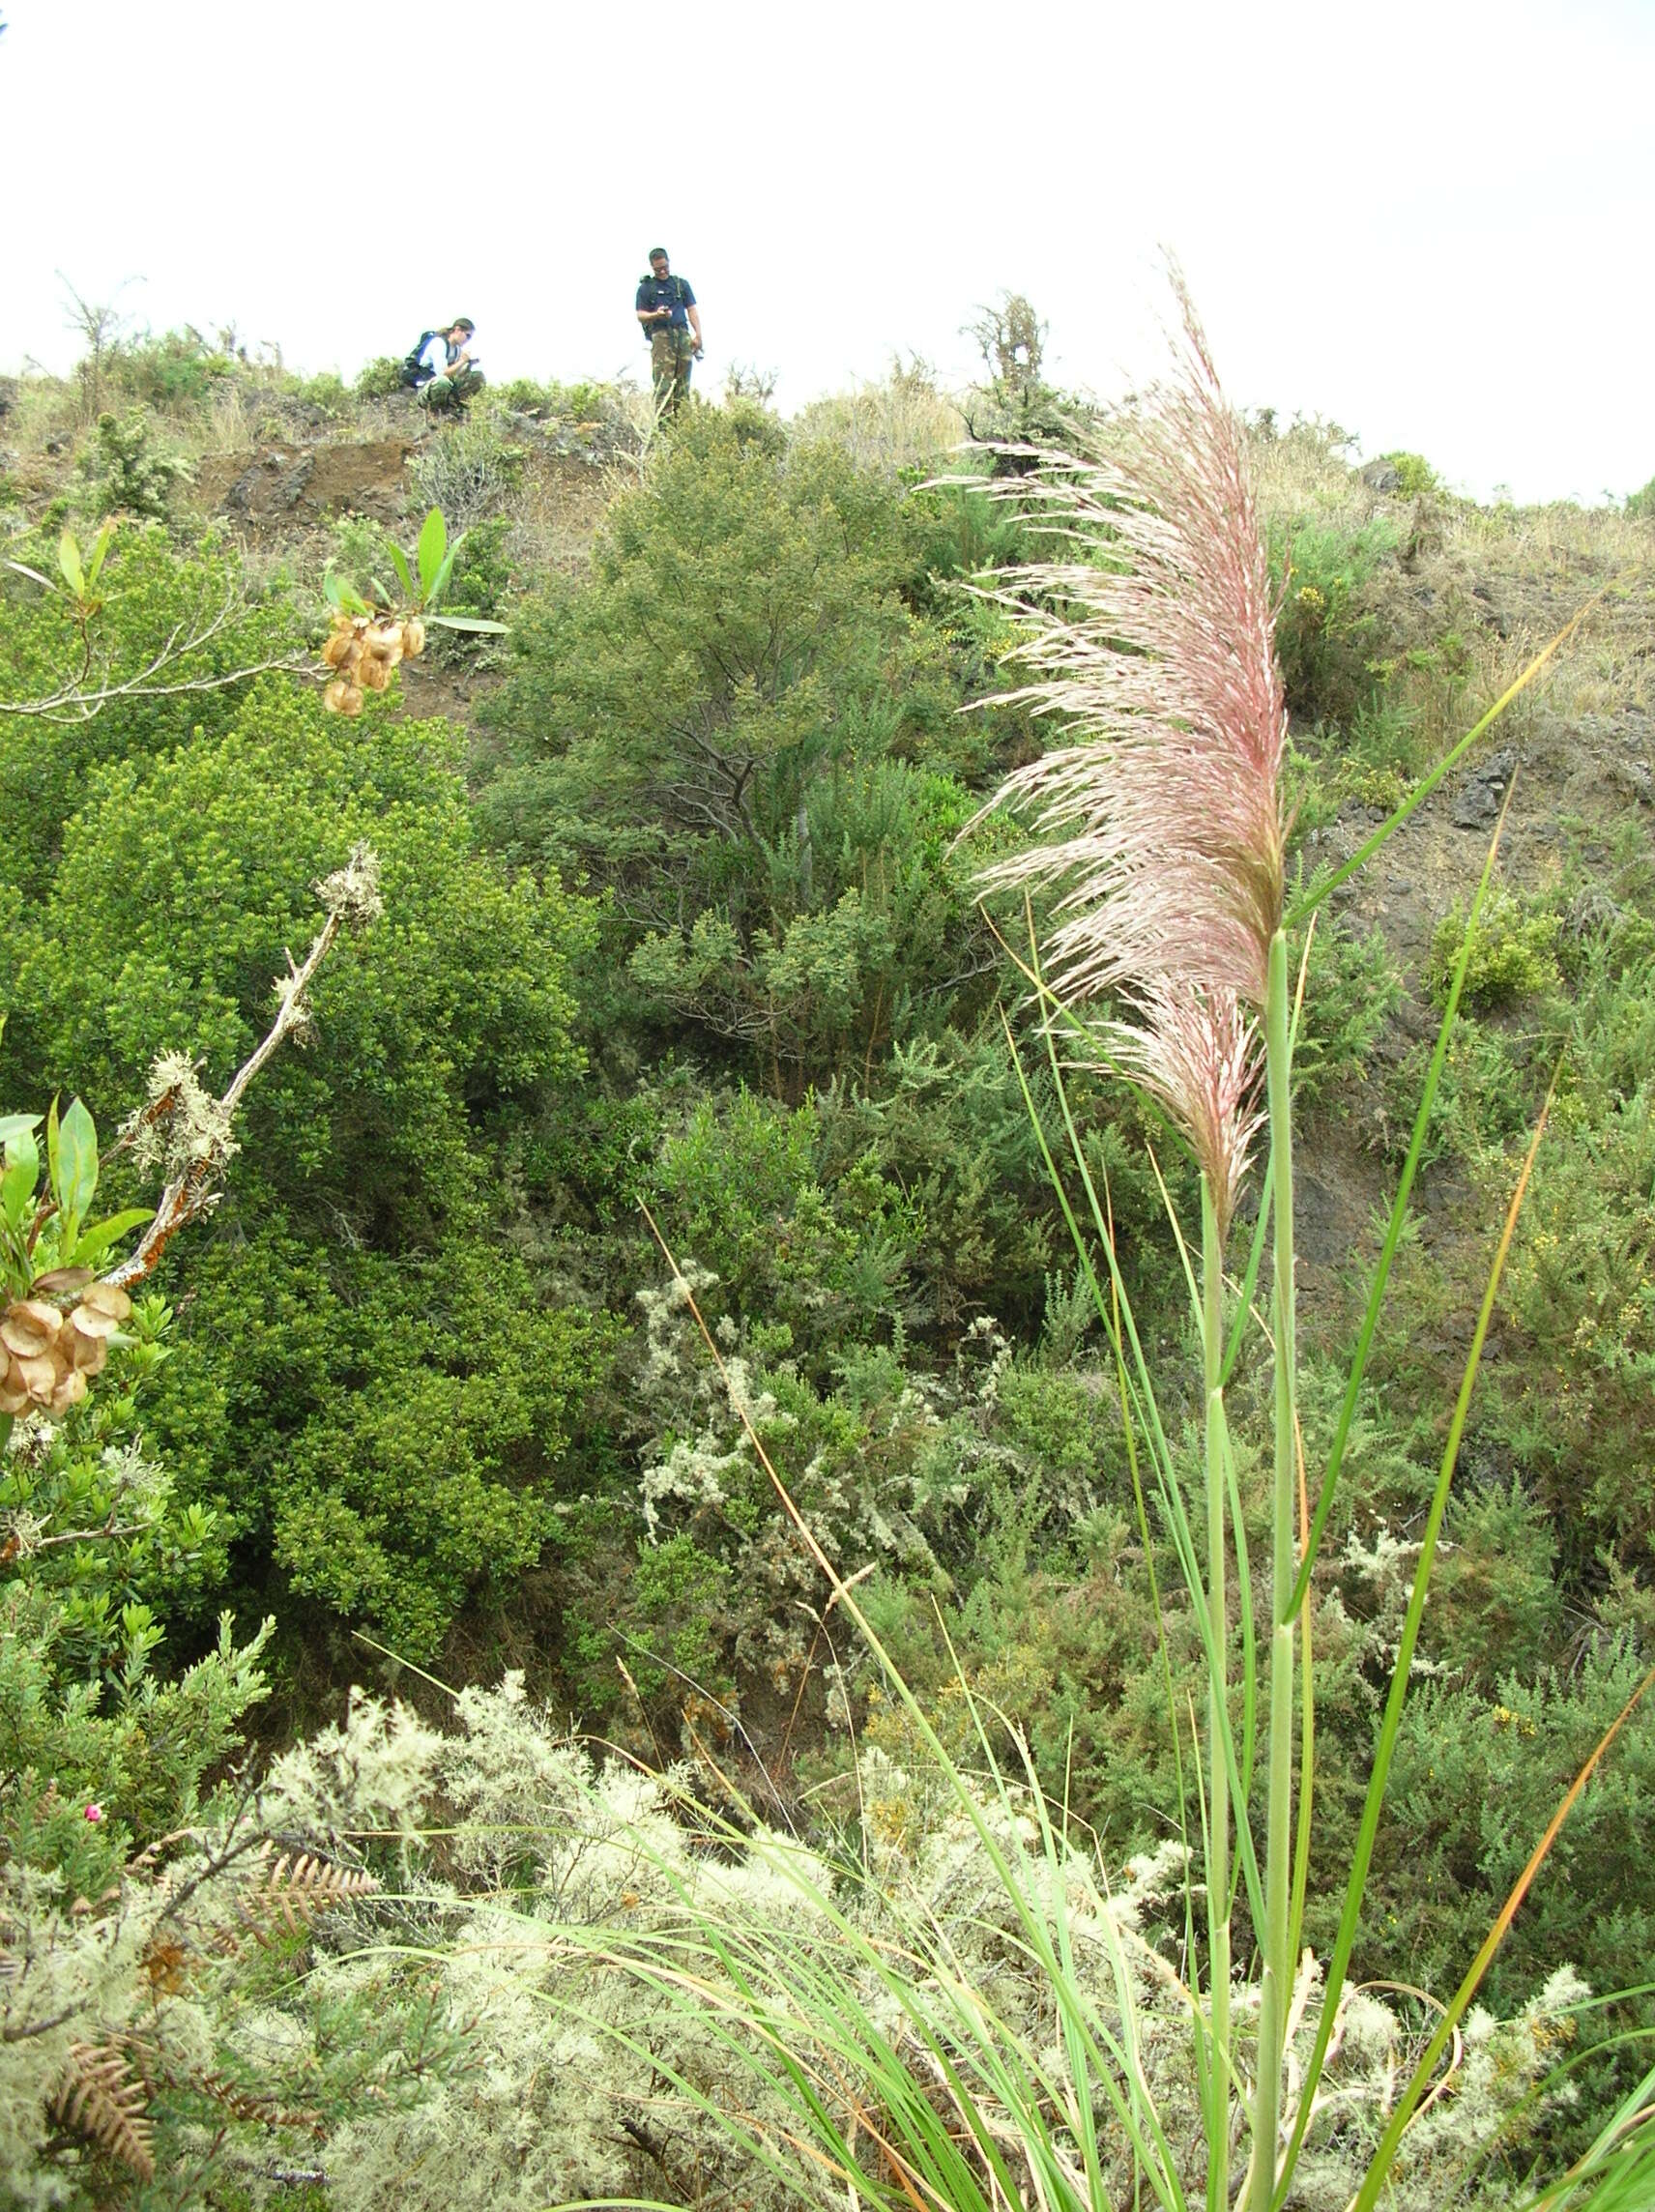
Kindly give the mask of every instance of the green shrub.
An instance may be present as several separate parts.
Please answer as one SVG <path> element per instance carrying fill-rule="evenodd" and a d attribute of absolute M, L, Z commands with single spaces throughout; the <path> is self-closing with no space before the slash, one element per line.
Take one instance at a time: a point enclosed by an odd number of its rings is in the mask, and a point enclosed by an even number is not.
<path fill-rule="evenodd" d="M 1440 489 L 1440 479 L 1421 454 L 1405 451 L 1393 451 L 1382 455 L 1381 460 L 1396 470 L 1399 480 L 1395 494 L 1400 498 L 1410 499 L 1431 495 Z"/>
<path fill-rule="evenodd" d="M 1561 917 L 1552 908 L 1530 906 L 1504 890 L 1497 890 L 1485 902 L 1466 970 L 1464 995 L 1466 1004 L 1495 1005 L 1559 987 L 1558 952 L 1562 932 Z M 1434 931 L 1428 968 L 1432 988 L 1438 1001 L 1443 1001 L 1466 933 L 1466 911 L 1458 901 Z"/>
<path fill-rule="evenodd" d="M 238 561 L 213 535 L 181 551 L 160 527 L 119 527 L 98 582 L 99 608 L 83 640 L 66 598 L 9 572 L 0 588 L 0 679 L 7 698 L 25 699 L 53 695 L 92 645 L 99 686 L 118 687 L 141 677 L 173 638 L 184 647 L 157 681 L 164 687 L 148 694 L 119 695 L 88 718 L 54 720 L 0 715 L 0 790 L 4 795 L 4 834 L 0 836 L 0 882 L 12 882 L 33 901 L 44 897 L 68 819 L 84 800 L 93 769 L 123 760 L 145 761 L 189 741 L 193 732 L 219 735 L 247 696 L 247 684 L 223 683 L 233 672 L 277 659 L 299 643 L 293 616 L 281 598 L 253 599 L 247 592 Z M 49 575 L 55 570 L 58 545 L 43 533 L 13 540 L 12 557 Z M 290 887 L 303 899 L 307 878 Z"/>
<path fill-rule="evenodd" d="M 358 397 L 370 399 L 391 396 L 403 390 L 402 375 L 403 362 L 400 357 L 376 357 L 363 366 L 354 381 L 352 389 Z"/>
<path fill-rule="evenodd" d="M 173 414 L 199 413 L 216 386 L 236 373 L 236 360 L 221 347 L 213 345 L 197 331 L 189 329 L 122 342 L 113 354 L 109 372 L 113 381 L 139 405 Z"/>
<path fill-rule="evenodd" d="M 335 371 L 325 371 L 296 383 L 294 396 L 331 416 L 340 416 L 348 410 L 352 390 Z"/>
<path fill-rule="evenodd" d="M 1271 569 L 1285 591 L 1276 631 L 1276 645 L 1291 712 L 1307 722 L 1350 723 L 1379 685 L 1371 665 L 1382 634 L 1374 590 L 1375 575 L 1395 551 L 1397 538 L 1391 524 L 1377 518 L 1356 529 L 1303 520 L 1280 527 L 1271 534 Z"/>
<path fill-rule="evenodd" d="M 1626 500 L 1624 511 L 1629 519 L 1655 519 L 1655 477 L 1640 489 L 1630 495 Z"/>
<path fill-rule="evenodd" d="M 558 1473 L 600 1331 L 549 1300 L 525 1266 L 489 1253 L 505 1204 L 476 1136 L 577 1071 L 566 962 L 586 932 L 582 909 L 553 888 L 508 882 L 473 849 L 451 732 L 373 713 L 344 725 L 282 683 L 267 681 L 224 730 L 158 760 L 117 760 L 88 777 L 11 985 L 16 1019 L 3 1040 L 31 1094 L 76 1067 L 99 1113 L 111 1117 L 141 1095 L 156 1053 L 182 1050 L 225 1080 L 268 1027 L 270 982 L 309 931 L 307 888 L 365 836 L 380 855 L 387 917 L 317 983 L 315 1050 L 280 1062 L 257 1092 L 216 1236 L 168 1259 L 189 1299 L 183 1355 L 160 1382 L 154 1419 L 187 1500 L 213 1505 L 233 1544 L 238 1586 L 263 1594 L 275 1584 L 394 1633 L 428 1658 L 471 1590 L 499 1590 L 551 1535 Z"/>
<path fill-rule="evenodd" d="M 123 419 L 106 412 L 99 416 L 94 446 L 80 460 L 87 509 L 96 516 L 127 514 L 143 519 L 164 519 L 180 483 L 190 479 L 190 467 L 184 459 L 156 451 L 153 435 L 141 410 L 131 410 Z"/>

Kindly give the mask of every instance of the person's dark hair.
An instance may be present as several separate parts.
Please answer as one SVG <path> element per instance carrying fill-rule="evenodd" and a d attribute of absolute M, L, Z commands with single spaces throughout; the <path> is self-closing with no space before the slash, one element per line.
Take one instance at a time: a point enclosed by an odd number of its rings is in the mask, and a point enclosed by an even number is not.
<path fill-rule="evenodd" d="M 476 325 L 469 317 L 461 316 L 453 319 L 449 328 L 464 330 L 469 335 L 475 333 Z"/>
<path fill-rule="evenodd" d="M 656 246 L 649 249 L 648 259 L 652 262 L 656 258 L 671 259 L 663 246 Z"/>

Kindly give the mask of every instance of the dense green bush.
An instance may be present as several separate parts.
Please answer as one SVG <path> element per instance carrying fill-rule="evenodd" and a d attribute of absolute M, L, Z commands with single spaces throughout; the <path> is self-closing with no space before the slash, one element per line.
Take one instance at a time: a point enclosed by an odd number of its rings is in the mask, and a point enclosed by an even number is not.
<path fill-rule="evenodd" d="M 0 789 L 4 794 L 4 835 L 0 837 L 0 880 L 33 900 L 44 896 L 68 821 L 85 799 L 88 778 L 102 764 L 155 757 L 203 732 L 222 730 L 247 689 L 234 675 L 279 657 L 297 644 L 293 617 L 279 597 L 256 598 L 246 593 L 238 560 L 213 536 L 181 552 L 159 528 L 118 525 L 98 583 L 98 608 L 83 632 L 70 599 L 12 571 L 0 571 L 0 686 L 10 701 L 52 698 L 90 660 L 85 688 L 95 709 L 102 694 L 115 694 L 101 710 L 83 717 L 70 704 L 55 718 L 0 713 Z M 11 557 L 47 576 L 56 572 L 56 545 L 41 534 L 15 539 Z M 153 679 L 156 688 L 131 692 L 171 638 L 180 650 Z"/>
<path fill-rule="evenodd" d="M 1483 907 L 1466 969 L 1464 990 L 1466 1003 L 1474 1006 L 1503 1004 L 1556 988 L 1561 979 L 1557 957 L 1562 932 L 1562 918 L 1553 907 L 1532 905 L 1504 890 L 1496 890 Z M 1429 975 L 1435 994 L 1443 1001 L 1466 933 L 1466 911 L 1459 903 L 1438 922 L 1430 946 Z"/>
<path fill-rule="evenodd" d="M 1274 534 L 1271 562 L 1284 595 L 1275 636 L 1291 712 L 1307 722 L 1349 723 L 1370 701 L 1379 682 L 1371 664 L 1381 650 L 1381 628 L 1373 587 L 1377 574 L 1396 551 L 1396 536 L 1389 523 L 1378 518 L 1355 529 L 1304 519 Z"/>
<path fill-rule="evenodd" d="M 549 1531 L 554 1471 L 568 1439 L 565 1410 L 590 1369 L 584 1321 L 550 1309 L 528 1274 L 488 1259 L 483 1237 L 504 1229 L 508 1205 L 477 1136 L 578 1070 L 564 967 L 586 930 L 581 909 L 555 889 L 507 882 L 474 851 L 450 733 L 375 714 L 343 726 L 285 684 L 266 684 L 224 731 L 156 761 L 115 761 L 89 778 L 45 900 L 30 918 L 13 987 L 12 1064 L 38 1090 L 71 1067 L 101 1116 L 142 1094 L 151 1059 L 164 1050 L 202 1060 L 221 1084 L 260 1036 L 287 946 L 306 942 L 308 887 L 366 835 L 380 854 L 386 919 L 318 980 L 315 1050 L 276 1067 L 250 1103 L 243 1157 L 214 1232 L 180 1259 L 189 1296 L 183 1356 L 160 1383 L 155 1420 L 191 1499 L 214 1501 L 235 1545 L 236 1576 L 261 1592 L 271 1570 L 340 1612 L 378 1619 L 428 1655 L 469 1590 L 528 1562 Z"/>

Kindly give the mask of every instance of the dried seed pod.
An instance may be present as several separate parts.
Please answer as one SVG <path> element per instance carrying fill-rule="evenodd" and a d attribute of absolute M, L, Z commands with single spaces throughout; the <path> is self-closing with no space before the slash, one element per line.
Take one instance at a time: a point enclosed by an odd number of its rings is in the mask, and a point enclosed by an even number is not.
<path fill-rule="evenodd" d="M 43 1404 L 47 1402 L 58 1382 L 58 1373 L 55 1361 L 48 1353 L 16 1358 L 15 1366 L 27 1388 L 30 1397 Z"/>
<path fill-rule="evenodd" d="M 100 1336 L 86 1336 L 74 1330 L 72 1350 L 74 1368 L 89 1376 L 95 1376 L 102 1371 L 108 1357 L 108 1343 L 106 1338 Z"/>
<path fill-rule="evenodd" d="M 324 694 L 324 703 L 329 710 L 348 717 L 353 717 L 361 713 L 363 704 L 363 692 L 359 685 L 343 679 L 336 679 L 328 685 Z"/>
<path fill-rule="evenodd" d="M 355 640 L 351 628 L 335 628 L 324 643 L 321 652 L 321 657 L 328 666 L 337 669 L 351 655 Z"/>
<path fill-rule="evenodd" d="M 95 1281 L 93 1269 L 83 1266 L 72 1266 L 54 1269 L 36 1277 L 32 1287 L 35 1292 L 54 1295 L 67 1295 L 83 1290 Z"/>
<path fill-rule="evenodd" d="M 86 1290 L 80 1302 L 82 1308 L 107 1315 L 119 1324 L 131 1318 L 132 1311 L 131 1299 L 126 1292 L 117 1285 L 94 1281 Z"/>
<path fill-rule="evenodd" d="M 16 1361 L 8 1357 L 4 1371 L 0 1373 L 0 1415 L 14 1415 L 24 1411 L 31 1400 L 27 1383 Z"/>
<path fill-rule="evenodd" d="M 364 644 L 369 655 L 393 666 L 402 658 L 404 649 L 402 625 L 395 623 L 374 625 L 365 633 Z"/>
<path fill-rule="evenodd" d="M 40 1300 L 31 1299 L 13 1302 L 0 1319 L 0 1343 L 19 1358 L 38 1356 L 46 1352 L 59 1333 L 64 1317 L 56 1308 Z"/>
<path fill-rule="evenodd" d="M 391 681 L 392 664 L 387 660 L 365 655 L 359 671 L 359 681 L 364 688 L 381 693 L 388 687 Z"/>
<path fill-rule="evenodd" d="M 406 656 L 416 657 L 422 654 L 425 644 L 425 628 L 423 623 L 416 618 L 406 621 L 402 626 L 403 648 Z"/>
<path fill-rule="evenodd" d="M 119 1326 L 119 1322 L 113 1316 L 84 1304 L 75 1309 L 71 1317 L 69 1329 L 65 1332 L 72 1340 L 70 1349 L 73 1353 L 73 1339 L 77 1336 L 90 1340 L 103 1340 L 114 1334 Z"/>
<path fill-rule="evenodd" d="M 60 1414 L 86 1397 L 88 1386 L 86 1374 L 77 1369 L 71 1369 L 53 1389 L 47 1402 L 51 1412 Z"/>

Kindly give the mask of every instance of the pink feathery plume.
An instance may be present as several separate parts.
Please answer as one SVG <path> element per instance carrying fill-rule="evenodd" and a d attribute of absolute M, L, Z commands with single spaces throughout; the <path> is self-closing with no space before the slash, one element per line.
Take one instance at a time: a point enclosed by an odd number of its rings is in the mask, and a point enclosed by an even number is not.
<path fill-rule="evenodd" d="M 1097 1029 L 1100 1057 L 1165 1106 L 1189 1142 L 1211 1191 L 1221 1245 L 1227 1235 L 1259 1130 L 1263 1125 L 1258 1032 L 1234 993 L 1159 978 L 1131 995 L 1137 1021 L 1109 1021 Z"/>
<path fill-rule="evenodd" d="M 1282 914 L 1285 836 L 1280 786 L 1287 711 L 1273 646 L 1274 611 L 1264 541 L 1245 470 L 1241 426 L 1224 399 L 1187 293 L 1174 272 L 1185 335 L 1174 380 L 1153 394 L 1125 452 L 1096 461 L 1049 456 L 1035 474 L 1007 485 L 1105 564 L 1078 558 L 1016 569 L 1001 594 L 1030 625 L 1017 655 L 1038 678 L 1014 696 L 1067 718 L 1074 741 L 1013 774 L 990 805 L 1029 811 L 1043 842 L 984 871 L 990 888 L 1043 883 L 1060 889 L 1055 932 L 1045 949 L 1056 988 L 1072 1000 L 1121 987 L 1141 992 L 1159 978 L 1194 988 L 1203 1003 L 1228 993 L 1258 1006 L 1264 1001 L 1268 948 Z"/>

